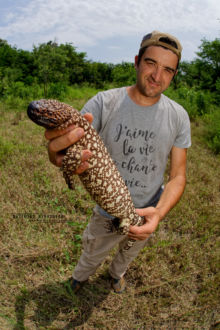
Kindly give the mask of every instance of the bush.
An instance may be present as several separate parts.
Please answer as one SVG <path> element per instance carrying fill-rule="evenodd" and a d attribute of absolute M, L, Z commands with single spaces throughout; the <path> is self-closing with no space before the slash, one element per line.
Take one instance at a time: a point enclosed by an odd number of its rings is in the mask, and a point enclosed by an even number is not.
<path fill-rule="evenodd" d="M 115 65 L 112 72 L 113 80 L 115 86 L 120 87 L 128 85 L 132 85 L 135 83 L 136 79 L 136 72 L 133 63 L 125 62 L 123 62 L 120 64 Z"/>
<path fill-rule="evenodd" d="M 75 84 L 74 86 L 68 86 L 66 97 L 69 100 L 84 100 L 84 102 L 88 101 L 88 100 L 100 91 L 101 90 L 97 89 L 96 88 L 86 84 L 80 85 Z"/>
<path fill-rule="evenodd" d="M 190 88 L 185 86 L 182 86 L 177 89 L 173 89 L 171 86 L 165 93 L 166 95 L 184 107 L 187 111 L 191 120 L 193 120 L 197 118 L 195 117 L 202 116 L 205 114 L 210 113 L 210 106 L 212 102 L 212 99 L 210 93 L 199 90 L 199 91 L 194 88 Z"/>
<path fill-rule="evenodd" d="M 36 84 L 32 85 L 26 85 L 22 82 L 20 81 L 16 81 L 18 82 L 13 82 L 5 88 L 4 97 L 4 98 L 8 98 L 9 96 L 14 97 L 25 99 L 30 99 L 42 97 L 42 88 L 40 87 L 41 86 Z"/>
<path fill-rule="evenodd" d="M 206 140 L 208 145 L 214 152 L 214 153 L 219 154 L 220 152 L 220 109 L 218 108 L 216 108 L 213 112 L 205 116 L 204 119 L 206 124 L 204 136 Z"/>
<path fill-rule="evenodd" d="M 15 109 L 21 109 L 24 105 L 33 100 L 37 99 L 42 98 L 43 94 L 43 90 L 40 85 L 35 84 L 31 86 L 27 86 L 22 82 L 13 82 L 5 88 L 4 93 L 2 99 L 5 103 L 6 104 Z"/>
<path fill-rule="evenodd" d="M 57 98 L 61 99 L 64 98 L 67 92 L 68 86 L 65 84 L 61 82 L 57 82 L 59 83 L 52 83 L 50 84 L 48 89 L 48 93 L 47 97 L 52 98 Z"/>

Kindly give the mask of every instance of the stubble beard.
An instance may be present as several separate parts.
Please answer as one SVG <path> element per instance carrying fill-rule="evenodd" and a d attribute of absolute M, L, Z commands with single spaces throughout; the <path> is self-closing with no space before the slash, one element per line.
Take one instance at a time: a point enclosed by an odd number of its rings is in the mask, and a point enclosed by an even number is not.
<path fill-rule="evenodd" d="M 157 91 L 154 91 L 152 87 L 152 89 L 148 87 L 146 83 L 144 84 L 143 84 L 139 82 L 137 82 L 137 87 L 140 94 L 148 98 L 157 99 L 160 97 L 163 91 L 161 88 Z"/>

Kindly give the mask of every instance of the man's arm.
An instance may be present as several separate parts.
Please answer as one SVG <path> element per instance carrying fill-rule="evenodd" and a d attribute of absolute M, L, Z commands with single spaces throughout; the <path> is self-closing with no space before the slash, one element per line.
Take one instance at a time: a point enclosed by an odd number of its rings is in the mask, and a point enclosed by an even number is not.
<path fill-rule="evenodd" d="M 173 147 L 171 153 L 171 160 L 169 180 L 165 187 L 164 191 L 156 207 L 159 212 L 160 216 L 160 220 L 164 218 L 169 211 L 175 206 L 180 199 L 184 191 L 186 183 L 186 167 L 187 153 L 187 149 L 183 149 L 175 147 Z"/>
<path fill-rule="evenodd" d="M 180 199 L 184 191 L 186 183 L 186 169 L 187 149 L 178 148 L 174 146 L 171 151 L 171 156 L 170 171 L 169 180 L 165 187 L 160 199 L 156 207 L 150 207 L 142 209 L 137 209 L 137 213 L 142 216 L 145 216 L 146 222 L 143 226 L 131 226 L 130 228 L 129 237 L 140 240 L 146 239 L 152 233 L 155 231 L 159 223 L 166 215 L 177 203 Z"/>

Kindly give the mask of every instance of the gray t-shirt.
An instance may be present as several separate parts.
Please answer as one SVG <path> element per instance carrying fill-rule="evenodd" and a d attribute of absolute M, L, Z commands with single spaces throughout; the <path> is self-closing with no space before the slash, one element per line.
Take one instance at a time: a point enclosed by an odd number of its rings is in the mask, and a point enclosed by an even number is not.
<path fill-rule="evenodd" d="M 190 123 L 188 115 L 184 108 L 164 95 L 162 94 L 160 100 L 155 104 L 151 106 L 140 106 L 134 103 L 130 98 L 127 93 L 126 87 L 100 92 L 86 103 L 81 112 L 83 114 L 87 112 L 92 113 L 94 117 L 93 126 L 101 136 L 110 154 L 130 191 L 134 204 L 136 208 L 143 208 L 150 204 L 154 199 L 163 184 L 165 171 L 168 157 L 173 146 L 181 148 L 187 148 L 191 146 Z"/>

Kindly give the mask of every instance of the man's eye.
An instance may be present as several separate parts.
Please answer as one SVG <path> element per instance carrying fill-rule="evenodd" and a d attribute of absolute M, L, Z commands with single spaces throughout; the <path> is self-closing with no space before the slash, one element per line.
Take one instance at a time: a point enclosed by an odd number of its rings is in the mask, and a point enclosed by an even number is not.
<path fill-rule="evenodd" d="M 165 68 L 165 70 L 168 74 L 172 75 L 176 72 L 174 70 L 169 68 Z"/>
<path fill-rule="evenodd" d="M 154 67 L 155 63 L 153 61 L 147 60 L 144 62 L 148 65 L 153 65 Z"/>

